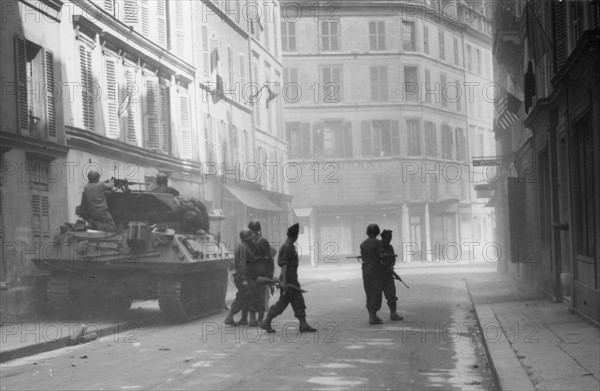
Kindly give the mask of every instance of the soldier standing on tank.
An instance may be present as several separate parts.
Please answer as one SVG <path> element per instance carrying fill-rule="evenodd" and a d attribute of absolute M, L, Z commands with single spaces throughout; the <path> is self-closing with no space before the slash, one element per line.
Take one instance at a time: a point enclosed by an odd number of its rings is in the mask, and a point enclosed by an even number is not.
<path fill-rule="evenodd" d="M 174 196 L 179 196 L 180 194 L 177 190 L 173 188 L 168 186 L 168 178 L 166 174 L 161 172 L 162 173 L 157 174 L 156 179 L 156 185 L 152 190 L 152 191 L 162 193 L 172 194 Z"/>
<path fill-rule="evenodd" d="M 249 294 L 251 289 L 250 284 L 254 283 L 250 278 L 248 271 L 248 263 L 254 262 L 255 254 L 255 246 L 253 240 L 254 233 L 250 230 L 244 229 L 239 234 L 241 241 L 236 247 L 234 265 L 234 281 L 235 285 L 238 290 L 235 298 L 231 305 L 229 314 L 223 322 L 227 325 L 237 325 L 233 319 L 234 315 L 242 310 L 246 306 L 253 308 L 252 304 L 247 302 L 251 297 Z"/>
<path fill-rule="evenodd" d="M 275 331 L 271 326 L 272 319 L 279 315 L 291 304 L 295 315 L 298 319 L 300 323 L 299 328 L 299 332 L 314 332 L 318 331 L 307 324 L 305 311 L 306 307 L 302 292 L 296 289 L 288 288 L 288 284 L 294 285 L 299 288 L 300 284 L 298 280 L 298 275 L 299 257 L 294 244 L 297 241 L 299 232 L 299 225 L 297 223 L 287 229 L 287 239 L 280 249 L 278 256 L 278 264 L 281 268 L 280 283 L 280 299 L 272 306 L 271 306 L 261 327 L 269 333 L 274 333 Z"/>
<path fill-rule="evenodd" d="M 93 228 L 102 231 L 113 232 L 118 229 L 108 208 L 105 193 L 112 191 L 114 185 L 114 181 L 110 180 L 100 184 L 100 174 L 94 170 L 90 170 L 87 175 L 89 182 L 85 187 L 82 195 L 82 199 L 78 214 L 90 222 Z"/>
<path fill-rule="evenodd" d="M 273 278 L 274 272 L 274 262 L 272 248 L 267 239 L 262 236 L 261 231 L 261 225 L 259 221 L 255 220 L 251 220 L 248 225 L 248 229 L 252 230 L 254 234 L 254 241 L 257 251 L 255 263 L 251 267 L 254 281 L 259 276 L 264 277 Z M 258 318 L 256 321 L 254 314 L 250 313 L 250 321 L 249 324 L 247 318 L 248 312 L 248 308 L 242 309 L 242 317 L 237 325 L 249 325 L 255 327 L 262 324 L 265 310 L 268 304 L 268 290 L 266 285 L 257 284 L 256 289 L 252 292 L 255 296 L 253 301 L 257 304 Z"/>
<path fill-rule="evenodd" d="M 376 313 L 381 308 L 382 300 L 382 290 L 383 272 L 381 264 L 381 258 L 380 253 L 382 245 L 381 241 L 376 238 L 380 231 L 378 224 L 369 224 L 366 231 L 368 238 L 362 242 L 360 246 L 362 261 L 362 272 L 364 289 L 366 294 L 366 306 L 369 313 L 369 324 L 382 324 L 382 320 L 378 317 Z"/>
<path fill-rule="evenodd" d="M 390 320 L 395 321 L 399 321 L 403 319 L 396 311 L 398 298 L 397 298 L 396 293 L 395 282 L 393 274 L 396 259 L 393 246 L 390 244 L 392 239 L 392 230 L 383 230 L 381 233 L 381 247 L 380 251 L 381 265 L 383 269 L 382 284 L 382 290 L 390 310 Z"/>

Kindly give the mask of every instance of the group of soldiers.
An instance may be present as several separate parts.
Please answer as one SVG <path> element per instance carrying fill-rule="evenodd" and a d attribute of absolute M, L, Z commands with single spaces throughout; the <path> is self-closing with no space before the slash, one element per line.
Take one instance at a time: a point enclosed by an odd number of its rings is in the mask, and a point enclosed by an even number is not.
<path fill-rule="evenodd" d="M 274 273 L 274 251 L 266 238 L 262 237 L 260 222 L 253 220 L 248 224 L 248 228 L 241 231 L 239 235 L 241 242 L 236 248 L 234 266 L 234 283 L 238 290 L 229 313 L 224 321 L 225 325 L 244 325 L 260 327 L 270 333 L 276 332 L 271 325 L 272 320 L 283 312 L 291 303 L 295 316 L 300 321 L 299 332 L 314 332 L 318 331 L 306 322 L 306 306 L 298 278 L 299 257 L 294 244 L 298 240 L 299 227 L 297 223 L 288 228 L 286 242 L 282 245 L 277 254 L 277 262 L 281 269 L 280 277 L 277 283 L 280 289 L 280 296 L 277 302 L 271 306 L 265 316 L 268 299 L 267 285 L 258 280 L 262 277 L 272 281 Z M 234 322 L 234 316 L 242 310 L 242 316 L 239 322 Z M 246 314 L 251 317 L 247 321 Z"/>
<path fill-rule="evenodd" d="M 376 238 L 380 233 L 380 227 L 376 224 L 369 224 L 366 232 L 368 237 L 360 246 L 362 262 L 362 267 L 363 283 L 366 295 L 366 306 L 369 313 L 369 324 L 382 324 L 382 320 L 377 315 L 377 311 L 381 310 L 382 302 L 382 294 L 386 296 L 387 303 L 390 309 L 390 320 L 399 321 L 404 318 L 397 313 L 397 301 L 393 270 L 396 258 L 393 247 L 390 243 L 392 239 L 392 230 L 386 230 L 381 233 L 381 240 Z"/>

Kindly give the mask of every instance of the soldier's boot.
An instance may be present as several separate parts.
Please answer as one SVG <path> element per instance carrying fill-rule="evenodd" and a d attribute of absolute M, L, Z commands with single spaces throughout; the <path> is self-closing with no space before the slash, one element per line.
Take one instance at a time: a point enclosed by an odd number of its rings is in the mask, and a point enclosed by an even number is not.
<path fill-rule="evenodd" d="M 259 325 L 262 324 L 262 323 L 264 319 L 264 311 L 259 311 L 258 313 L 258 317 L 257 321 Z"/>
<path fill-rule="evenodd" d="M 393 321 L 399 321 L 403 320 L 403 317 L 398 314 L 395 307 L 391 307 L 390 310 L 390 320 Z"/>
<path fill-rule="evenodd" d="M 274 317 L 274 314 L 273 314 L 270 309 L 260 327 L 265 330 L 269 333 L 273 333 L 277 332 L 271 327 L 271 322 Z"/>
<path fill-rule="evenodd" d="M 250 317 L 250 319 L 248 323 L 248 326 L 253 327 L 259 327 L 260 325 L 257 321 L 256 316 L 256 312 L 252 311 L 250 313 L 249 311 Z"/>
<path fill-rule="evenodd" d="M 317 332 L 317 329 L 313 328 L 306 322 L 306 318 L 304 317 L 300 318 L 299 319 L 300 324 L 299 327 L 299 331 L 302 333 L 306 332 L 311 333 Z"/>
<path fill-rule="evenodd" d="M 384 322 L 376 315 L 376 311 L 369 311 L 369 324 L 381 324 Z"/>
<path fill-rule="evenodd" d="M 243 326 L 248 325 L 248 310 L 244 308 L 243 310 L 242 308 L 242 314 L 240 320 L 237 322 L 236 323 L 237 326 Z"/>
<path fill-rule="evenodd" d="M 230 310 L 229 314 L 227 316 L 224 321 L 224 323 L 225 325 L 236 326 L 236 323 L 233 318 L 235 314 L 234 312 Z"/>

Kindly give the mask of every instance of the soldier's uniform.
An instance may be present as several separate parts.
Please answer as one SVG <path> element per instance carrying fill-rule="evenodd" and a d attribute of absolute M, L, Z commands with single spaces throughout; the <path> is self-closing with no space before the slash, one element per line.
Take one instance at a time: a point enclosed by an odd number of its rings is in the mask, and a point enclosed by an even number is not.
<path fill-rule="evenodd" d="M 362 242 L 360 246 L 362 261 L 362 268 L 363 284 L 366 295 L 366 306 L 369 313 L 369 322 L 372 324 L 379 324 L 383 322 L 377 317 L 376 312 L 380 310 L 382 302 L 382 293 L 383 271 L 381 264 L 381 241 L 376 238 L 380 231 L 378 225 L 372 224 L 367 229 L 368 239 Z"/>
<path fill-rule="evenodd" d="M 396 259 L 393 255 L 395 255 L 394 248 L 390 243 L 392 231 L 384 230 L 381 234 L 382 239 L 381 243 L 380 252 L 381 263 L 383 275 L 382 276 L 382 290 L 385 297 L 391 313 L 390 320 L 401 320 L 401 317 L 396 312 L 398 297 L 397 299 L 393 271 Z"/>
<path fill-rule="evenodd" d="M 271 322 L 273 318 L 283 313 L 289 304 L 291 304 L 295 317 L 299 319 L 300 323 L 299 331 L 304 332 L 313 332 L 317 331 L 306 323 L 306 306 L 302 292 L 291 288 L 281 289 L 280 298 L 270 309 L 261 327 L 270 332 L 275 332 L 271 327 Z M 288 237 L 286 241 L 279 250 L 278 259 L 278 266 L 286 268 L 285 275 L 285 279 L 286 283 L 300 287 L 298 279 L 298 275 L 299 257 L 294 244 L 297 239 L 299 231 L 299 225 L 295 224 L 288 229 Z"/>
<path fill-rule="evenodd" d="M 118 229 L 109 211 L 106 200 L 105 192 L 113 190 L 113 182 L 101 183 L 99 181 L 100 175 L 95 171 L 90 171 L 88 174 L 89 183 L 85 187 L 82 195 L 82 199 L 80 209 L 82 215 L 85 219 L 90 221 L 92 228 L 98 230 L 112 232 Z"/>
<path fill-rule="evenodd" d="M 252 285 L 256 285 L 255 281 L 251 278 L 248 265 L 254 262 L 256 255 L 256 249 L 252 239 L 252 233 L 247 230 L 243 230 L 240 234 L 241 242 L 236 247 L 234 265 L 234 284 L 238 290 L 235 298 L 231 305 L 229 314 L 223 323 L 230 325 L 234 325 L 233 316 L 245 307 L 250 308 L 255 311 L 256 304 L 253 300 L 253 296 L 251 295 Z"/>

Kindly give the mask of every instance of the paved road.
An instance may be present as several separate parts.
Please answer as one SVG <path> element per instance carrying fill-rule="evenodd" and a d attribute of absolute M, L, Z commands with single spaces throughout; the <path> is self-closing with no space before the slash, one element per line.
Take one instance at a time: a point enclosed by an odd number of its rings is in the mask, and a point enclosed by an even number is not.
<path fill-rule="evenodd" d="M 390 322 L 386 306 L 379 314 L 385 321 L 383 325 L 368 326 L 362 282 L 357 273 L 347 275 L 350 279 L 310 285 L 306 297 L 309 323 L 318 323 L 319 333 L 298 335 L 297 323 L 290 308 L 277 319 L 276 334 L 270 335 L 254 328 L 226 327 L 221 323 L 226 313 L 183 325 L 168 325 L 156 314 L 143 314 L 144 327 L 111 333 L 94 342 L 9 362 L 0 366 L 0 381 L 2 390 L 19 389 L 199 389 L 203 390 L 238 389 L 259 390 L 284 389 L 288 390 L 309 389 L 339 390 L 358 389 L 396 390 L 453 389 L 491 390 L 495 388 L 476 329 L 474 317 L 462 273 L 440 273 L 441 269 L 412 270 L 405 279 L 412 288 L 408 290 L 399 285 L 400 311 L 405 317 L 404 322 Z"/>

